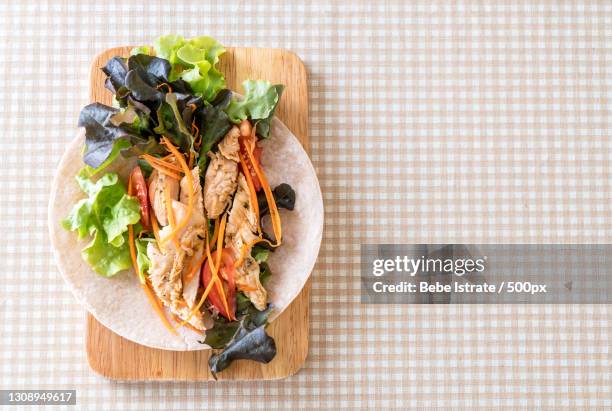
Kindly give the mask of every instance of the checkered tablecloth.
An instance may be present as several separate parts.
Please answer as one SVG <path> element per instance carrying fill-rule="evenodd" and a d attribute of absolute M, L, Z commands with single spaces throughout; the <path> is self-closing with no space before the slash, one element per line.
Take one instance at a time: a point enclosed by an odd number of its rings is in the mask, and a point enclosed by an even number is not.
<path fill-rule="evenodd" d="M 0 159 L 1 272 L 0 277 L 0 388 L 76 388 L 78 409 L 326 409 L 431 407 L 476 407 L 612 408 L 610 306 L 366 306 L 359 303 L 359 252 L 361 243 L 489 243 L 609 243 L 612 239 L 610 102 L 612 75 L 612 2 L 416 2 L 331 1 L 285 2 L 154 0 L 144 2 L 101 0 L 93 1 L 5 1 L 0 4 L 0 117 L 2 140 Z M 88 369 L 84 348 L 85 313 L 67 290 L 55 266 L 48 241 L 46 211 L 50 181 L 65 145 L 74 135 L 79 109 L 88 102 L 88 67 L 94 55 L 112 46 L 147 43 L 159 34 L 172 32 L 192 36 L 210 33 L 226 45 L 288 48 L 304 60 L 309 76 L 312 159 L 320 179 L 326 210 L 324 239 L 312 283 L 310 355 L 304 367 L 295 377 L 273 382 L 223 383 L 117 383 L 97 376 Z"/>

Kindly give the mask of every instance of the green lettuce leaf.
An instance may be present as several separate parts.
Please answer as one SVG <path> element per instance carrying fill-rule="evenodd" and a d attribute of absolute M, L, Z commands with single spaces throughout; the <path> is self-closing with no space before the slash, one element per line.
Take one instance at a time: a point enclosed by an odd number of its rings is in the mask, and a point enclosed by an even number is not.
<path fill-rule="evenodd" d="M 93 239 L 82 251 L 82 256 L 92 267 L 96 273 L 105 276 L 111 276 L 122 270 L 129 268 L 131 264 L 126 236 L 129 224 L 136 224 L 140 218 L 140 208 L 138 200 L 134 197 L 128 196 L 125 188 L 115 173 L 107 173 L 96 181 L 90 180 L 89 169 L 83 169 L 76 177 L 77 182 L 87 197 L 77 202 L 69 214 L 62 222 L 62 226 L 66 229 L 72 231 L 76 230 L 81 238 L 87 235 L 94 235 Z"/>
<path fill-rule="evenodd" d="M 114 173 L 108 173 L 104 175 L 95 182 L 89 178 L 84 170 L 81 170 L 76 177 L 77 182 L 82 191 L 90 197 L 90 200 L 95 200 L 102 190 L 107 187 L 109 188 L 116 187 L 116 190 L 110 190 L 110 192 L 116 193 L 121 193 L 121 195 L 126 192 L 119 181 L 118 175 Z M 103 194 L 108 196 L 108 192 Z"/>
<path fill-rule="evenodd" d="M 96 231 L 92 242 L 85 247 L 81 253 L 83 258 L 92 268 L 96 273 L 103 276 L 110 277 L 123 270 L 131 268 L 131 260 L 127 243 L 127 239 L 124 239 L 123 246 L 117 247 L 109 244 L 103 231 Z"/>
<path fill-rule="evenodd" d="M 272 274 L 271 270 L 269 266 L 266 262 L 262 262 L 260 265 L 260 281 L 263 285 Z"/>
<path fill-rule="evenodd" d="M 147 46 L 141 46 L 133 48 L 130 52 L 130 56 L 136 55 L 139 54 L 143 54 L 150 55 L 152 51 L 151 47 Z"/>
<path fill-rule="evenodd" d="M 141 279 L 144 279 L 149 270 L 151 266 L 151 262 L 148 256 L 147 251 L 147 243 L 153 240 L 146 238 L 136 239 L 135 242 L 137 254 L 137 262 L 139 271 L 138 274 Z"/>
<path fill-rule="evenodd" d="M 283 91 L 284 87 L 281 84 L 273 85 L 268 81 L 262 80 L 247 80 L 242 83 L 246 95 L 241 101 L 233 100 L 227 109 L 227 113 L 231 121 L 237 124 L 243 120 L 248 119 L 257 124 L 257 134 L 262 138 L 269 137 L 270 123 Z"/>
<path fill-rule="evenodd" d="M 269 256 L 270 250 L 256 245 L 252 248 L 251 254 L 254 259 L 260 264 L 266 261 L 268 261 L 267 260 Z"/>
<path fill-rule="evenodd" d="M 124 243 L 124 238 L 123 233 L 128 231 L 128 225 L 135 224 L 140 220 L 140 204 L 135 198 L 124 194 L 119 201 L 110 207 L 104 207 L 101 213 L 102 226 L 107 236 L 108 242 L 112 244 L 116 247 L 121 247 Z"/>
<path fill-rule="evenodd" d="M 169 61 L 172 66 L 170 77 L 171 82 L 181 78 L 190 85 L 192 92 L 196 95 L 201 96 L 207 101 L 213 100 L 219 91 L 225 88 L 225 80 L 223 74 L 216 68 L 220 57 L 225 51 L 224 47 L 213 38 L 205 36 L 197 37 L 189 40 L 177 35 L 160 36 L 154 43 L 156 55 Z"/>
<path fill-rule="evenodd" d="M 161 36 L 156 39 L 153 46 L 157 56 L 165 59 L 169 61 L 174 64 L 177 62 L 176 57 L 176 52 L 181 46 L 185 44 L 185 40 L 182 36 L 178 35 L 170 34 L 171 35 Z"/>
<path fill-rule="evenodd" d="M 79 238 L 82 238 L 95 232 L 96 228 L 95 222 L 92 218 L 92 207 L 90 199 L 82 199 L 75 204 L 69 214 L 61 223 L 64 229 L 71 231 L 77 230 Z"/>

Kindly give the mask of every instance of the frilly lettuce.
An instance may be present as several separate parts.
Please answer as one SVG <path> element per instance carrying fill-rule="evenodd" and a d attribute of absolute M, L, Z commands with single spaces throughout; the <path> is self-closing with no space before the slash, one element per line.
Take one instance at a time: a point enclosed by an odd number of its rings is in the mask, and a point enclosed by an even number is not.
<path fill-rule="evenodd" d="M 216 68 L 220 57 L 225 51 L 224 47 L 212 37 L 202 36 L 187 40 L 183 37 L 178 35 L 166 35 L 156 39 L 153 46 L 156 56 L 168 60 L 172 67 L 169 80 L 173 81 L 181 79 L 188 83 L 195 95 L 201 96 L 207 101 L 213 100 L 219 91 L 225 88 L 225 80 L 222 73 Z M 148 54 L 151 50 L 147 47 L 140 47 L 132 50 L 132 53 L 146 52 Z"/>
<path fill-rule="evenodd" d="M 126 155 L 144 145 L 149 144 L 146 136 L 149 132 L 149 120 L 147 115 L 138 111 L 131 105 L 121 110 L 98 103 L 92 103 L 82 108 L 77 126 L 85 128 L 85 145 L 86 149 L 83 158 L 84 162 L 93 169 L 99 171 L 112 162 L 120 152 Z M 134 150 L 130 149 L 135 146 Z"/>
<path fill-rule="evenodd" d="M 227 109 L 227 114 L 232 122 L 237 123 L 243 120 L 248 119 L 257 124 L 257 134 L 262 138 L 267 138 L 269 135 L 270 123 L 283 91 L 284 87 L 281 85 L 274 85 L 268 81 L 262 80 L 247 80 L 242 83 L 245 93 L 244 98 L 239 101 L 234 99 Z"/>
<path fill-rule="evenodd" d="M 140 207 L 137 199 L 127 195 L 125 188 L 115 173 L 107 173 L 94 182 L 90 179 L 88 170 L 83 170 L 76 178 L 81 189 L 88 197 L 79 201 L 73 208 L 67 217 L 62 221 L 62 225 L 65 229 L 78 232 L 80 239 L 88 235 L 93 235 L 93 239 L 82 251 L 82 256 L 92 267 L 96 273 L 105 276 L 113 276 L 118 272 L 131 267 L 131 261 L 126 236 L 128 225 L 137 223 L 140 218 Z"/>

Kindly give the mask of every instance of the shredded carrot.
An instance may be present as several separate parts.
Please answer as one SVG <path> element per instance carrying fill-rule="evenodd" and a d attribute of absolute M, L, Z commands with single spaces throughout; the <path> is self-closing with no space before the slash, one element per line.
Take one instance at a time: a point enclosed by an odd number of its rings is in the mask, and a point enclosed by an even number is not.
<path fill-rule="evenodd" d="M 195 159 L 194 152 L 192 151 L 190 151 L 189 156 L 189 162 L 188 164 L 190 169 L 192 169 L 193 168 L 193 164 Z"/>
<path fill-rule="evenodd" d="M 159 172 L 175 180 L 180 181 L 181 177 L 180 175 L 164 169 L 158 166 L 154 165 L 151 166 L 156 169 Z"/>
<path fill-rule="evenodd" d="M 191 133 L 195 135 L 196 136 L 196 140 L 199 138 L 201 138 L 199 131 L 199 129 L 196 124 L 195 119 L 195 117 L 192 121 L 191 126 Z M 194 130 L 195 128 L 195 132 L 194 134 Z M 195 142 L 194 143 L 195 145 Z"/>
<path fill-rule="evenodd" d="M 239 257 L 234 264 L 235 269 L 236 268 L 240 267 L 243 263 L 248 251 L 252 247 L 256 244 L 260 242 L 264 242 L 271 246 L 271 247 L 275 247 L 276 246 L 269 241 L 261 236 L 246 244 L 243 244 L 241 248 Z"/>
<path fill-rule="evenodd" d="M 162 321 L 164 325 L 172 334 L 177 335 L 176 329 L 171 325 L 162 309 L 161 305 L 159 301 L 151 289 L 150 282 L 148 281 L 144 284 L 141 285 L 147 296 L 151 305 L 154 309 Z"/>
<path fill-rule="evenodd" d="M 214 226 L 213 234 L 209 242 L 209 246 L 212 247 L 216 242 L 219 230 L 219 219 L 215 219 Z"/>
<path fill-rule="evenodd" d="M 190 219 L 194 208 L 194 198 L 195 196 L 193 184 L 193 176 L 185 161 L 185 159 L 172 143 L 165 136 L 162 137 L 162 141 L 178 161 L 182 168 L 187 181 L 188 191 L 188 200 L 187 211 L 183 220 L 175 226 L 169 236 L 163 239 L 161 245 L 164 245 L 169 239 L 173 238 L 186 226 Z"/>
<path fill-rule="evenodd" d="M 193 267 L 189 267 L 191 268 L 186 277 L 187 282 L 188 281 L 193 278 L 193 277 L 202 266 L 207 257 L 205 254 L 204 254 Z"/>
<path fill-rule="evenodd" d="M 204 332 L 203 331 L 196 328 L 192 325 L 188 323 L 184 324 L 184 326 L 199 334 L 204 334 Z M 181 323 L 181 319 L 174 314 L 172 314 L 172 317 L 176 323 Z"/>
<path fill-rule="evenodd" d="M 222 259 L 223 247 L 224 234 L 227 220 L 227 214 L 224 214 L 221 220 L 218 238 L 217 239 L 217 249 L 216 262 L 217 273 L 221 272 L 220 271 L 220 267 Z M 230 315 L 230 314 L 226 296 L 225 295 L 224 289 L 220 281 L 218 281 L 218 290 L 221 295 L 222 301 L 227 314 Z"/>
<path fill-rule="evenodd" d="M 137 257 L 135 248 L 134 231 L 133 226 L 131 223 L 128 227 L 128 239 L 130 255 L 135 274 L 138 277 L 141 284 L 145 281 L 139 274 L 139 269 L 137 261 Z M 133 195 L 133 191 L 131 175 L 128 180 L 128 184 L 127 193 L 129 195 Z"/>
<path fill-rule="evenodd" d="M 132 194 L 133 196 L 133 190 L 131 174 L 130 175 L 128 178 L 127 194 L 131 196 Z"/>
<path fill-rule="evenodd" d="M 227 306 L 227 301 L 225 297 L 225 293 L 223 289 L 223 285 L 217 274 L 217 268 L 220 264 L 215 265 L 212 257 L 210 253 L 210 241 L 208 237 L 208 231 L 206 231 L 206 256 L 210 265 L 211 274 L 211 279 L 198 303 L 191 311 L 188 317 L 180 324 L 182 325 L 187 323 L 191 318 L 200 308 L 210 293 L 214 284 L 217 284 L 217 288 L 220 292 L 223 299 L 223 306 L 228 314 L 229 310 Z M 219 230 L 219 239 L 217 245 L 221 244 L 223 247 L 223 238 L 222 234 L 225 230 L 225 218 L 228 214 L 225 214 L 221 220 L 221 226 Z"/>
<path fill-rule="evenodd" d="M 177 173 L 171 170 L 169 170 L 153 162 L 149 162 L 150 165 L 159 172 L 167 176 L 176 180 L 180 180 L 181 178 L 180 174 Z"/>
<path fill-rule="evenodd" d="M 168 220 L 171 227 L 174 227 L 176 223 L 175 220 L 174 211 L 172 205 L 172 199 L 170 196 L 169 187 L 168 189 L 167 183 L 164 188 L 164 198 Z"/>
<path fill-rule="evenodd" d="M 169 188 L 168 188 L 167 183 L 164 190 L 164 194 L 166 206 L 166 210 L 168 217 L 168 221 L 171 228 L 175 228 L 176 222 L 174 212 L 172 205 L 172 200 L 170 196 Z M 180 247 L 179 239 L 173 236 L 173 242 L 177 249 L 177 251 Z"/>
<path fill-rule="evenodd" d="M 199 134 L 199 129 L 196 124 L 195 121 L 195 117 L 194 117 L 191 124 L 191 133 L 198 137 L 202 137 Z M 192 112 L 195 112 L 197 108 L 196 104 L 194 103 L 193 103 L 188 106 L 192 109 Z M 194 128 L 196 131 L 196 133 L 193 132 Z"/>
<path fill-rule="evenodd" d="M 144 279 L 139 275 L 139 268 L 138 266 L 136 253 L 134 241 L 134 234 L 133 225 L 129 225 L 128 228 L 129 240 L 128 238 L 129 244 L 130 255 L 132 262 L 132 263 L 135 273 L 138 277 L 140 282 L 143 283 Z"/>
<path fill-rule="evenodd" d="M 255 190 L 251 175 L 241 152 L 239 155 L 240 161 L 249 189 L 250 200 L 253 207 L 256 217 L 257 223 L 258 238 L 242 246 L 238 260 L 234 264 L 235 268 L 240 267 L 243 263 L 250 248 L 257 243 L 264 242 L 268 244 L 272 247 L 278 247 L 281 243 L 282 231 L 280 217 L 273 195 L 266 177 L 253 156 L 252 151 L 254 144 L 249 144 L 249 141 L 244 141 L 245 150 L 255 172 L 259 179 L 265 194 L 269 208 L 276 240 L 276 244 L 272 244 L 271 242 L 264 238 L 259 222 L 259 209 L 257 199 L 257 194 Z M 255 141 L 253 134 L 250 141 Z"/>
<path fill-rule="evenodd" d="M 196 137 L 195 141 L 194 139 L 194 149 L 199 152 L 201 146 L 202 138 L 200 134 L 198 134 Z M 197 132 L 199 133 L 199 131 Z"/>
<path fill-rule="evenodd" d="M 130 256 L 131 256 L 133 266 L 136 274 L 139 278 L 142 287 L 150 303 L 162 321 L 165 327 L 172 333 L 176 335 L 177 333 L 174 327 L 169 322 L 165 315 L 157 298 L 150 288 L 150 283 L 147 277 L 142 278 L 138 275 L 139 271 L 136 254 L 134 240 L 133 225 L 128 226 Z M 131 176 L 128 180 L 128 187 L 127 189 L 128 195 L 133 195 L 133 190 Z M 158 230 L 156 216 L 153 215 L 152 221 L 155 235 Z"/>
<path fill-rule="evenodd" d="M 208 231 L 206 231 L 206 255 L 208 259 L 208 262 L 211 266 L 211 272 L 212 274 L 210 283 L 208 284 L 199 301 L 197 305 L 192 310 L 187 318 L 180 324 L 182 325 L 188 322 L 191 317 L 199 310 L 205 301 L 211 291 L 214 284 L 218 284 L 222 288 L 221 282 L 217 275 L 217 269 L 215 265 L 211 256 L 210 248 L 210 244 L 208 236 Z"/>
<path fill-rule="evenodd" d="M 276 242 L 275 247 L 280 246 L 282 241 L 282 232 L 281 221 L 277 206 L 265 173 L 261 169 L 254 157 L 252 151 L 247 148 L 246 151 L 252 165 L 264 191 L 270 212 L 271 219 Z"/>
<path fill-rule="evenodd" d="M 156 89 L 158 89 L 164 86 L 166 86 L 168 88 L 168 92 L 171 93 L 172 93 L 172 89 L 170 85 L 169 84 L 164 82 L 165 83 L 162 83 L 157 86 L 156 85 Z"/>
<path fill-rule="evenodd" d="M 248 286 L 246 285 L 241 285 L 243 286 L 238 286 L 238 288 L 240 291 L 247 292 L 255 291 L 259 290 L 255 287 Z"/>
<path fill-rule="evenodd" d="M 211 267 L 211 269 L 213 280 L 217 273 L 217 269 L 215 264 L 212 258 L 211 251 L 210 242 L 208 236 L 208 232 L 206 232 L 206 240 L 205 238 L 206 244 L 206 255 L 208 259 L 208 261 Z"/>
<path fill-rule="evenodd" d="M 181 177 L 180 174 L 183 171 L 175 165 L 171 163 L 158 159 L 155 157 L 146 154 L 141 156 L 144 160 L 148 162 L 150 165 L 161 173 L 166 175 L 179 181 Z"/>
<path fill-rule="evenodd" d="M 201 307 L 208 296 L 211 290 L 213 285 L 218 281 L 220 282 L 220 281 L 217 277 L 213 277 L 211 281 L 206 288 L 200 299 L 200 300 L 196 306 L 192 309 L 188 317 L 178 325 L 182 326 L 188 323 L 188 322 L 192 317 Z"/>
<path fill-rule="evenodd" d="M 246 161 L 243 157 L 242 153 L 239 152 L 239 157 L 242 168 L 244 176 L 245 176 L 249 190 L 250 200 L 256 217 L 257 225 L 257 229 L 258 233 L 262 233 L 261 232 L 259 221 L 259 208 L 257 199 L 257 195 L 251 175 L 247 166 Z"/>
<path fill-rule="evenodd" d="M 152 162 L 157 164 L 161 166 L 174 171 L 179 172 L 179 173 L 183 171 L 180 167 L 173 163 L 147 154 L 142 154 L 144 155 L 139 156 L 144 159 L 148 162 Z"/>
<path fill-rule="evenodd" d="M 152 217 L 151 220 L 154 236 L 158 244 L 160 243 L 159 230 L 159 226 L 157 221 L 157 217 L 155 215 L 153 210 L 151 209 L 152 214 L 151 217 Z"/>

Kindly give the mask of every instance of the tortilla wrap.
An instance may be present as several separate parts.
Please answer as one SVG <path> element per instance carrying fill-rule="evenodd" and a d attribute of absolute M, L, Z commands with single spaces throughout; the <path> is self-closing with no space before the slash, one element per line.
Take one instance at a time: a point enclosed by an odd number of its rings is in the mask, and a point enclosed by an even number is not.
<path fill-rule="evenodd" d="M 75 203 L 84 196 L 76 182 L 75 176 L 84 165 L 82 158 L 85 131 L 81 129 L 76 137 L 68 146 L 59 164 L 52 186 L 49 208 L 49 228 L 56 261 L 65 280 L 78 301 L 102 324 L 119 335 L 139 344 L 155 348 L 179 351 L 209 349 L 208 345 L 197 343 L 204 338 L 184 327 L 178 329 L 179 336 L 172 335 L 164 326 L 149 303 L 133 270 L 124 271 L 110 278 L 97 275 L 81 257 L 81 250 L 91 239 L 79 240 L 76 232 L 70 232 L 62 228 L 60 222 L 69 212 Z M 283 182 L 290 184 L 296 192 L 295 208 L 291 211 L 280 209 L 283 231 L 283 244 L 269 258 L 268 262 L 273 273 L 264 286 L 268 291 L 268 300 L 276 308 L 269 321 L 278 317 L 301 291 L 314 266 L 321 242 L 324 216 L 322 196 L 314 169 L 305 151 L 297 139 L 281 121 L 273 119 L 270 138 L 259 143 L 263 146 L 262 164 L 272 188 Z M 103 172 L 117 172 L 125 184 L 135 161 L 120 157 Z"/>

